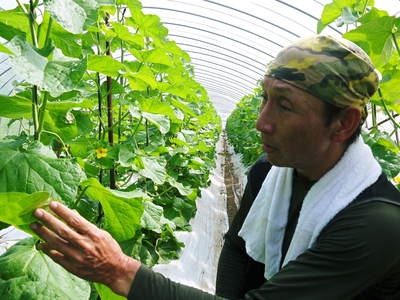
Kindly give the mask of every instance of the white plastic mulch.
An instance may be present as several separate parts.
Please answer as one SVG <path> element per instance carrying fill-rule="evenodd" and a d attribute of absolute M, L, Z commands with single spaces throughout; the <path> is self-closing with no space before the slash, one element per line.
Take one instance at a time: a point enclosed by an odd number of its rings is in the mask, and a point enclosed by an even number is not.
<path fill-rule="evenodd" d="M 207 188 L 202 190 L 201 196 L 197 201 L 197 211 L 195 216 L 190 222 L 192 228 L 192 232 L 177 232 L 176 235 L 179 240 L 185 243 L 179 259 L 164 265 L 156 265 L 152 269 L 177 282 L 204 290 L 210 293 L 215 293 L 215 283 L 218 261 L 223 242 L 223 236 L 227 230 L 228 226 L 228 220 L 226 212 L 226 193 L 222 165 L 224 158 L 221 154 L 223 153 L 222 138 L 217 144 L 217 166 L 213 171 L 210 177 L 211 185 Z"/>

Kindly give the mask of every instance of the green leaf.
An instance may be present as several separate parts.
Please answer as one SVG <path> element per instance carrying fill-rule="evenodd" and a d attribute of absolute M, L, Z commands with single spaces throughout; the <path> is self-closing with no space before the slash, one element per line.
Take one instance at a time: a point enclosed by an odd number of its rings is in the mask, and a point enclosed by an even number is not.
<path fill-rule="evenodd" d="M 154 89 L 155 89 L 158 87 L 158 83 L 155 79 L 155 75 L 152 71 L 151 68 L 145 65 L 142 65 L 140 69 L 140 72 L 138 72 L 134 74 L 131 73 L 127 74 L 127 76 L 129 80 L 134 79 L 139 79 L 144 82 L 149 86 Z"/>
<path fill-rule="evenodd" d="M 52 197 L 61 199 L 69 206 L 75 199 L 79 183 L 85 176 L 80 167 L 75 161 L 68 159 L 56 159 L 45 156 L 36 152 L 34 147 L 29 147 L 25 150 L 20 150 L 10 147 L 5 144 L 0 144 L 0 192 L 17 192 L 32 193 L 40 191 L 46 191 L 50 193 Z"/>
<path fill-rule="evenodd" d="M 153 114 L 144 112 L 142 114 L 144 118 L 151 122 L 152 123 L 160 130 L 161 134 L 165 134 L 169 132 L 170 128 L 170 121 L 168 117 L 168 116 L 161 115 L 157 114 Z"/>
<path fill-rule="evenodd" d="M 120 71 L 124 71 L 125 68 L 123 64 L 109 56 L 89 55 L 88 58 L 88 70 L 90 70 L 98 72 L 107 75 L 107 76 L 116 77 L 119 75 Z"/>
<path fill-rule="evenodd" d="M 142 5 L 140 1 L 138 0 L 117 0 L 117 4 L 126 4 L 132 12 L 133 11 L 142 9 Z"/>
<path fill-rule="evenodd" d="M 391 140 L 389 136 L 382 132 L 376 132 L 372 131 L 371 133 L 363 135 L 365 142 L 370 146 L 373 153 L 375 157 L 380 164 L 383 170 L 388 177 L 393 178 L 399 174 L 400 170 L 400 150 L 396 144 Z"/>
<path fill-rule="evenodd" d="M 96 283 L 93 283 L 99 295 L 102 300 L 126 300 L 126 297 L 123 297 L 116 294 L 109 288 L 107 286 L 94 282 Z"/>
<path fill-rule="evenodd" d="M 10 64 L 14 70 L 22 79 L 31 84 L 36 85 L 45 90 L 50 92 L 52 96 L 57 97 L 63 93 L 80 87 L 82 77 L 86 70 L 86 59 L 79 60 L 59 61 L 52 61 L 48 62 L 48 60 L 35 51 L 29 43 L 25 41 L 23 37 L 17 36 L 10 41 L 9 46 L 10 50 L 14 52 L 16 56 L 11 56 L 9 59 Z"/>
<path fill-rule="evenodd" d="M 140 10 L 136 8 L 136 9 L 131 10 L 132 18 L 126 18 L 126 24 L 133 27 L 138 29 L 143 36 L 147 36 L 152 38 L 155 40 L 165 40 L 166 36 L 167 36 L 168 32 L 167 28 L 163 26 L 158 16 L 150 14 L 146 15 Z"/>
<path fill-rule="evenodd" d="M 18 96 L 6 96 L 0 95 L 0 117 L 13 118 L 31 118 L 32 114 L 32 103 L 30 99 L 25 98 Z"/>
<path fill-rule="evenodd" d="M 122 40 L 129 43 L 132 43 L 140 48 L 144 48 L 144 40 L 143 36 L 137 33 L 131 33 L 127 27 L 117 22 L 110 22 L 110 24 L 112 24 L 114 30 L 118 37 Z"/>
<path fill-rule="evenodd" d="M 102 6 L 114 5 L 116 1 L 110 0 L 44 0 L 45 8 L 54 19 L 64 28 L 68 31 L 76 34 L 81 33 L 89 26 L 97 22 L 97 16 L 98 8 Z"/>
<path fill-rule="evenodd" d="M 161 184 L 165 182 L 166 178 L 166 163 L 165 159 L 155 157 L 151 156 L 139 156 L 135 159 L 138 160 L 143 166 L 144 167 L 139 169 L 139 174 L 154 181 L 154 183 L 159 184 Z"/>
<path fill-rule="evenodd" d="M 384 16 L 375 17 L 380 12 L 374 8 L 360 20 L 364 23 L 355 29 L 344 34 L 343 37 L 352 41 L 362 47 L 370 57 L 376 67 L 378 67 L 386 63 L 387 58 L 389 57 L 394 49 L 392 41 L 392 31 L 396 23 L 396 17 Z M 375 18 L 370 18 L 369 14 L 373 14 Z"/>
<path fill-rule="evenodd" d="M 124 144 L 120 146 L 118 156 L 118 162 L 124 167 L 128 167 L 132 166 L 134 158 L 135 158 L 134 148 L 132 146 L 125 144 Z"/>
<path fill-rule="evenodd" d="M 82 54 L 82 46 L 79 44 L 81 37 L 78 35 L 73 34 L 67 31 L 61 26 L 57 22 L 53 21 L 51 32 L 50 36 L 56 47 L 60 49 L 65 56 L 71 57 L 80 58 Z"/>
<path fill-rule="evenodd" d="M 15 54 L 7 48 L 7 47 L 0 43 L 0 52 L 6 53 L 8 54 L 13 54 L 11 55 Z"/>
<path fill-rule="evenodd" d="M 175 113 L 169 104 L 165 102 L 161 102 L 159 99 L 155 98 L 149 98 L 145 99 L 140 99 L 140 106 L 139 104 L 140 109 L 144 112 L 155 114 L 165 115 L 171 118 L 172 119 L 176 119 L 176 117 Z"/>
<path fill-rule="evenodd" d="M 164 50 L 159 48 L 154 49 L 143 52 L 143 59 L 146 63 L 161 64 L 169 66 L 173 66 L 173 62 L 172 62 L 170 57 L 166 54 Z"/>
<path fill-rule="evenodd" d="M 42 208 L 47 209 L 49 204 L 51 200 L 49 192 L 38 192 L 30 194 L 25 193 L 11 192 L 8 193 L 0 193 L 0 221 L 17 227 L 32 235 L 35 235 L 29 227 L 32 222 L 36 221 L 36 219 L 33 215 L 33 211 L 37 208 Z"/>
<path fill-rule="evenodd" d="M 134 195 L 127 192 L 121 192 L 108 189 L 103 186 L 94 178 L 90 178 L 81 184 L 81 188 L 85 190 L 86 195 L 93 200 L 100 201 L 104 211 L 105 218 L 104 225 L 104 229 L 110 232 L 113 237 L 119 241 L 122 241 L 130 239 L 134 237 L 137 229 L 140 227 L 140 222 L 143 211 L 143 197 L 133 197 Z"/>
<path fill-rule="evenodd" d="M 131 240 L 120 243 L 122 249 L 123 249 L 124 253 L 140 261 L 147 266 L 151 267 L 157 263 L 159 256 L 155 250 L 153 244 L 149 241 L 145 239 L 145 234 L 141 234 L 139 237 Z M 153 238 L 151 236 L 147 238 Z"/>
<path fill-rule="evenodd" d="M 13 246 L 4 254 L 0 258 L 0 293 L 2 300 L 50 299 L 74 300 L 79 299 L 85 300 L 89 299 L 90 293 L 90 287 L 89 283 L 73 275 L 67 271 L 42 252 L 37 250 L 35 246 L 37 239 L 29 238 L 21 241 Z"/>
<path fill-rule="evenodd" d="M 182 183 L 178 182 L 173 178 L 169 178 L 168 180 L 170 184 L 178 190 L 181 195 L 186 196 L 190 195 L 193 191 L 194 190 L 187 186 L 185 187 Z"/>
<path fill-rule="evenodd" d="M 167 263 L 172 260 L 175 259 L 179 258 L 179 253 L 181 248 L 184 247 L 184 244 L 178 241 L 173 234 L 172 230 L 170 229 L 168 225 L 167 225 L 165 230 L 162 232 L 160 237 L 157 241 L 156 246 L 156 251 L 159 253 L 160 257 L 159 263 Z"/>
<path fill-rule="evenodd" d="M 75 61 L 52 61 L 47 64 L 44 73 L 44 84 L 43 88 L 48 91 L 54 97 L 58 96 L 65 92 L 73 90 L 79 87 L 83 76 L 86 71 L 86 65 L 87 63 L 86 58 L 81 60 Z"/>
<path fill-rule="evenodd" d="M 161 233 L 162 229 L 162 222 L 161 222 L 163 215 L 163 208 L 149 201 L 145 201 L 144 204 L 144 212 L 141 219 L 141 224 L 142 228 L 153 231 L 159 233 Z"/>
<path fill-rule="evenodd" d="M 26 35 L 29 31 L 29 20 L 25 14 L 18 8 L 14 9 L 15 10 L 0 11 L 0 36 L 9 41 L 13 38 L 18 35 Z"/>
<path fill-rule="evenodd" d="M 339 17 L 342 15 L 342 9 L 346 7 L 351 7 L 360 0 L 333 0 L 332 2 L 324 6 L 324 7 L 319 23 L 318 21 L 317 32 L 318 34 L 328 25 L 334 21 Z"/>

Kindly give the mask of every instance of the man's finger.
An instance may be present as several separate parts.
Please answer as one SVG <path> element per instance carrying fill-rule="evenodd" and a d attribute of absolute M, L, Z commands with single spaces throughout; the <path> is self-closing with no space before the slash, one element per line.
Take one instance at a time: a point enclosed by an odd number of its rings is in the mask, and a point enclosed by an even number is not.
<path fill-rule="evenodd" d="M 76 232 L 73 230 L 60 220 L 55 217 L 46 211 L 42 209 L 38 209 L 34 211 L 34 216 L 45 224 L 48 228 L 54 232 L 63 239 L 77 245 L 81 245 L 80 241 L 82 240 L 81 236 Z"/>
<path fill-rule="evenodd" d="M 70 227 L 74 229 L 79 233 L 85 234 L 89 233 L 97 228 L 97 227 L 78 214 L 78 213 L 70 209 L 64 205 L 60 203 L 52 201 L 50 205 L 51 210 L 53 211 L 67 223 Z"/>
<path fill-rule="evenodd" d="M 30 225 L 31 229 L 40 237 L 47 242 L 42 245 L 39 246 L 39 249 L 43 250 L 47 250 L 54 249 L 68 256 L 74 257 L 75 253 L 73 249 L 69 244 L 69 242 L 63 239 L 59 236 L 44 226 L 35 222 Z"/>

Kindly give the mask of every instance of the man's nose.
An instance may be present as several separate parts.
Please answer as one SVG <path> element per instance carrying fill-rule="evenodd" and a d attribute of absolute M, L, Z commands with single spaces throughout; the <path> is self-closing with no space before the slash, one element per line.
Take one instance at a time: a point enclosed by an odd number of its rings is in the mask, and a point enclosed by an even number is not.
<path fill-rule="evenodd" d="M 275 131 L 274 130 L 275 127 L 273 123 L 270 108 L 271 110 L 269 103 L 266 103 L 268 104 L 264 105 L 260 112 L 259 116 L 256 122 L 256 129 L 261 132 L 264 133 L 271 134 Z"/>

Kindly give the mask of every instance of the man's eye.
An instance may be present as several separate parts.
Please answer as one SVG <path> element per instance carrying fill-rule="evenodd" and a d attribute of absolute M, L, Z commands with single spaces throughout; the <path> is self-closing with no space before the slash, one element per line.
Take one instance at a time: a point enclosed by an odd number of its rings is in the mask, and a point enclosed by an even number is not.
<path fill-rule="evenodd" d="M 285 110 L 290 111 L 291 111 L 291 108 L 285 105 L 281 104 L 280 103 L 280 107 Z"/>

